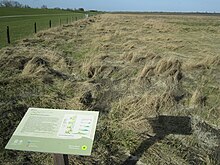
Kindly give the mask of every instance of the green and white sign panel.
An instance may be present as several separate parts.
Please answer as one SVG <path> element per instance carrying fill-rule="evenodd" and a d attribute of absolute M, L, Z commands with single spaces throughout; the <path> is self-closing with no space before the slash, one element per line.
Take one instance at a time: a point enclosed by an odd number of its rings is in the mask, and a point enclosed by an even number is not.
<path fill-rule="evenodd" d="M 99 112 L 88 111 L 68 110 L 49 109 L 35 108 L 29 108 L 22 120 L 9 141 L 5 148 L 7 149 L 27 151 L 45 152 L 50 153 L 68 154 L 79 155 L 91 155 L 92 147 L 98 118 Z"/>

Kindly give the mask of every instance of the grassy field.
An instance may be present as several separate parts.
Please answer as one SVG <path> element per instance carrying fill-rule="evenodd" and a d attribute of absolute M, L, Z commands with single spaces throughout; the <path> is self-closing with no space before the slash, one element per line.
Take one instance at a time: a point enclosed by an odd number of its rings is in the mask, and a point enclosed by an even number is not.
<path fill-rule="evenodd" d="M 25 8 L 7 8 L 4 7 L 0 8 L 0 16 L 6 16 L 23 15 L 28 15 L 45 14 L 68 14 L 72 11 L 59 10 L 55 9 L 41 9 Z"/>
<path fill-rule="evenodd" d="M 58 10 L 48 9 L 31 9 L 11 8 L 0 8 L 0 47 L 3 47 L 7 45 L 7 27 L 8 25 L 10 29 L 10 33 L 11 43 L 13 44 L 18 40 L 27 37 L 33 36 L 34 32 L 34 24 L 36 21 L 37 25 L 37 31 L 44 30 L 49 28 L 49 20 L 53 21 L 52 22 L 52 27 L 58 26 L 60 25 L 60 21 L 61 19 L 61 24 L 67 24 L 67 20 L 68 18 L 68 23 L 72 22 L 76 20 L 76 16 L 79 19 L 84 17 L 84 14 L 80 13 L 74 13 L 76 12 Z M 19 15 L 23 15 L 25 16 L 13 17 L 4 17 L 7 16 L 17 16 Z"/>
<path fill-rule="evenodd" d="M 220 28 L 219 23 L 220 17 L 214 16 L 176 15 L 120 14 L 104 14 L 77 21 L 72 24 L 39 32 L 31 38 L 20 41 L 13 46 L 2 48 L 0 54 L 0 164 L 36 164 L 51 165 L 53 160 L 50 154 L 4 150 L 4 147 L 21 119 L 29 107 L 88 110 L 100 111 L 100 115 L 97 127 L 92 155 L 89 157 L 69 156 L 70 164 L 101 165 L 154 164 L 191 165 L 203 164 L 216 165 L 220 162 L 220 82 Z M 88 100 L 89 92 L 92 96 Z"/>

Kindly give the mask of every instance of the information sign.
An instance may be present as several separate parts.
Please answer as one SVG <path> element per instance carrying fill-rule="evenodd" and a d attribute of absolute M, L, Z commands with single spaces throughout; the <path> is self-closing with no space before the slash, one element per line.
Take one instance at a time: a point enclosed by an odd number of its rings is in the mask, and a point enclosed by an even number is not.
<path fill-rule="evenodd" d="M 92 146 L 94 138 L 99 112 L 89 111 L 67 110 L 51 109 L 33 108 L 29 108 L 25 115 L 12 136 L 5 148 L 14 150 L 31 151 L 42 152 L 63 154 L 84 155 L 91 155 Z"/>

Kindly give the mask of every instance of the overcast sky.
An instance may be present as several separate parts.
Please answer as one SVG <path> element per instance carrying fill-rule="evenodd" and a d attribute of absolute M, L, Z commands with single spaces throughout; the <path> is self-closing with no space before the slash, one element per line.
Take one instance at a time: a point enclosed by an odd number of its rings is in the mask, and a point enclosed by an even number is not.
<path fill-rule="evenodd" d="M 16 0 L 22 4 L 26 4 L 32 7 L 40 7 L 43 5 L 47 5 L 49 9 L 50 8 L 58 7 L 63 8 L 79 8 L 81 7 L 87 9 L 93 9 L 105 11 L 170 11 L 174 11 L 191 12 L 191 11 L 195 12 L 199 11 L 200 12 L 220 12 L 220 0 Z"/>

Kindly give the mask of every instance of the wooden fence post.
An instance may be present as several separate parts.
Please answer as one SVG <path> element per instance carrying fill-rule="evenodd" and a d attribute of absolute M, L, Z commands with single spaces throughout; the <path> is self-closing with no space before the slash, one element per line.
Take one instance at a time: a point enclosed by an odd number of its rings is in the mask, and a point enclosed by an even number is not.
<path fill-rule="evenodd" d="M 9 45 L 11 43 L 10 39 L 10 35 L 9 26 L 7 26 L 7 41 Z"/>
<path fill-rule="evenodd" d="M 49 26 L 51 29 L 52 26 L 51 19 L 49 22 Z"/>
<path fill-rule="evenodd" d="M 68 23 L 68 16 L 67 18 L 67 25 Z"/>
<path fill-rule="evenodd" d="M 61 25 L 61 18 L 60 20 L 60 27 Z"/>
<path fill-rule="evenodd" d="M 37 26 L 35 21 L 34 26 L 34 32 L 37 33 Z"/>

